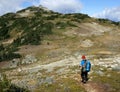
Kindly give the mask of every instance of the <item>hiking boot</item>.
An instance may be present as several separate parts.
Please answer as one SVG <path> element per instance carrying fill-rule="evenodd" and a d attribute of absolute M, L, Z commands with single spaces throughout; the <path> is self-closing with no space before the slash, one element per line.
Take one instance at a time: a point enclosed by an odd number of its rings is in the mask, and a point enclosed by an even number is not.
<path fill-rule="evenodd" d="M 83 80 L 80 81 L 83 82 Z"/>
<path fill-rule="evenodd" d="M 86 81 L 90 80 L 88 79 L 90 78 L 86 78 Z"/>
<path fill-rule="evenodd" d="M 84 80 L 83 83 L 86 83 L 86 80 Z"/>

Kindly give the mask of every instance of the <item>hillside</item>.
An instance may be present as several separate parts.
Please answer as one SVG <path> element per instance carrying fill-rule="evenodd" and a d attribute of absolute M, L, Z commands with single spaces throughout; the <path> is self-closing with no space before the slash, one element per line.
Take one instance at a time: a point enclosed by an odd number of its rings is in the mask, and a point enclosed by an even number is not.
<path fill-rule="evenodd" d="M 120 22 L 115 22 L 105 19 L 98 19 L 89 17 L 87 14 L 76 13 L 74 14 L 61 14 L 47 9 L 47 8 L 40 6 L 38 7 L 32 6 L 25 9 L 19 11 L 15 13 L 10 13 L 0 16 L 0 71 L 0 80 L 5 79 L 1 76 L 5 74 L 10 83 L 14 84 L 18 87 L 24 88 L 33 92 L 81 92 L 94 92 L 110 92 L 119 92 L 120 90 L 119 86 L 120 82 L 118 76 L 120 76 L 120 44 Z M 92 70 L 90 74 L 90 80 L 86 86 L 86 87 L 80 83 L 80 74 L 79 76 L 80 71 L 78 67 L 79 63 L 83 54 L 87 56 L 87 58 L 91 61 L 92 65 Z M 0 90 L 6 90 L 5 85 L 0 85 Z M 111 76 L 114 74 L 116 76 Z"/>

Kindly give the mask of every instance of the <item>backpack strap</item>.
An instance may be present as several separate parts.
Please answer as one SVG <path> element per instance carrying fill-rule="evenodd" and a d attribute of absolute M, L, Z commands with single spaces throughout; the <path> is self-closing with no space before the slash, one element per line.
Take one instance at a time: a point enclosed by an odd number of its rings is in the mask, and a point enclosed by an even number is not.
<path fill-rule="evenodd" d="M 87 60 L 84 60 L 84 65 L 82 66 L 86 67 L 87 63 Z"/>
<path fill-rule="evenodd" d="M 82 66 L 82 71 L 85 72 L 87 67 L 87 60 L 84 60 L 84 64 Z"/>

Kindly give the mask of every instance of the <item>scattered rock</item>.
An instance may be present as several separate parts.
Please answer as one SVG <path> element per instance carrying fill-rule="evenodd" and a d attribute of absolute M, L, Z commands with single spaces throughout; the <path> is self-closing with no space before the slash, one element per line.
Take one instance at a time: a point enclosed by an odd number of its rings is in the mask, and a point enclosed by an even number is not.
<path fill-rule="evenodd" d="M 104 74 L 104 72 L 103 72 L 99 70 L 100 71 L 95 71 L 95 73 L 100 75 L 101 76 L 105 75 Z"/>
<path fill-rule="evenodd" d="M 7 76 L 11 76 L 12 83 L 20 87 L 28 88 L 28 89 L 32 90 L 38 87 L 42 84 L 50 84 L 54 83 L 55 79 L 53 78 L 57 76 L 53 74 L 55 73 L 58 77 L 58 74 L 63 76 L 68 77 L 64 74 L 73 73 L 73 74 L 76 73 L 78 74 L 79 70 L 73 69 L 75 70 L 71 70 L 71 68 L 76 68 L 77 64 L 78 66 L 81 58 L 81 54 L 79 53 L 75 53 L 77 54 L 69 55 L 65 58 L 61 60 L 54 62 L 49 63 L 44 65 L 40 65 L 40 64 L 36 66 L 36 65 L 31 67 L 27 67 L 21 66 L 23 68 L 12 69 L 14 70 L 9 71 L 9 73 L 5 73 L 9 75 Z M 96 65 L 100 66 L 100 68 L 97 72 L 97 70 L 93 70 L 89 73 L 95 73 L 99 76 L 103 76 L 106 74 L 102 71 L 104 71 L 104 67 L 110 67 L 106 69 L 108 69 L 112 68 L 111 69 L 116 71 L 120 71 L 119 60 L 119 56 L 113 56 L 115 57 L 106 58 L 102 58 L 98 59 L 90 60 L 92 64 L 92 65 Z M 28 55 L 22 60 L 22 64 L 27 64 L 36 62 L 37 60 L 34 56 L 30 55 Z M 43 72 L 48 73 L 55 72 L 49 77 L 48 75 L 46 76 L 45 77 Z M 16 62 L 11 62 L 16 65 L 18 64 L 14 63 L 20 61 L 14 60 Z M 112 76 L 108 74 L 109 75 L 105 75 L 108 77 Z M 1 80 L 1 76 L 0 74 L 0 78 Z M 89 57 L 90 59 L 90 56 L 86 56 Z M 77 80 L 76 78 L 73 79 Z M 66 87 L 65 89 L 67 90 Z M 19 78 L 21 79 L 18 79 Z"/>
<path fill-rule="evenodd" d="M 20 64 L 20 59 L 14 59 L 12 60 L 8 62 L 9 61 L 1 62 L 0 68 L 3 69 L 15 68 L 19 66 Z"/>
<path fill-rule="evenodd" d="M 25 57 L 26 58 L 22 60 L 22 64 L 28 64 L 36 62 L 37 60 L 34 56 L 30 55 L 26 55 Z"/>
<path fill-rule="evenodd" d="M 53 77 L 46 77 L 45 81 L 43 82 L 50 84 L 54 83 L 53 82 Z"/>
<path fill-rule="evenodd" d="M 12 59 L 14 60 L 10 61 L 9 66 L 9 68 L 15 68 L 19 65 L 20 61 L 20 59 Z"/>
<path fill-rule="evenodd" d="M 1 73 L 0 74 L 0 79 L 2 82 L 3 78 L 3 77 Z"/>
<path fill-rule="evenodd" d="M 87 39 L 83 41 L 82 40 L 81 45 L 83 47 L 89 47 L 93 46 L 93 42 L 89 39 Z"/>
<path fill-rule="evenodd" d="M 117 67 L 113 67 L 112 70 L 115 71 L 120 71 L 120 66 L 115 66 Z"/>

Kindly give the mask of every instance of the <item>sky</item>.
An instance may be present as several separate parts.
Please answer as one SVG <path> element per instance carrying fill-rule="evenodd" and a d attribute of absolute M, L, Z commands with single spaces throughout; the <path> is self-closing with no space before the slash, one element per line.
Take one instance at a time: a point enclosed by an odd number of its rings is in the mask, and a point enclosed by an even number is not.
<path fill-rule="evenodd" d="M 42 5 L 42 6 L 46 7 L 51 10 L 62 13 L 82 13 L 87 14 L 92 17 L 102 18 L 106 18 L 114 21 L 120 21 L 120 0 L 0 0 L 0 15 L 3 15 L 9 12 L 15 12 L 17 11 L 33 5 L 36 6 Z"/>

